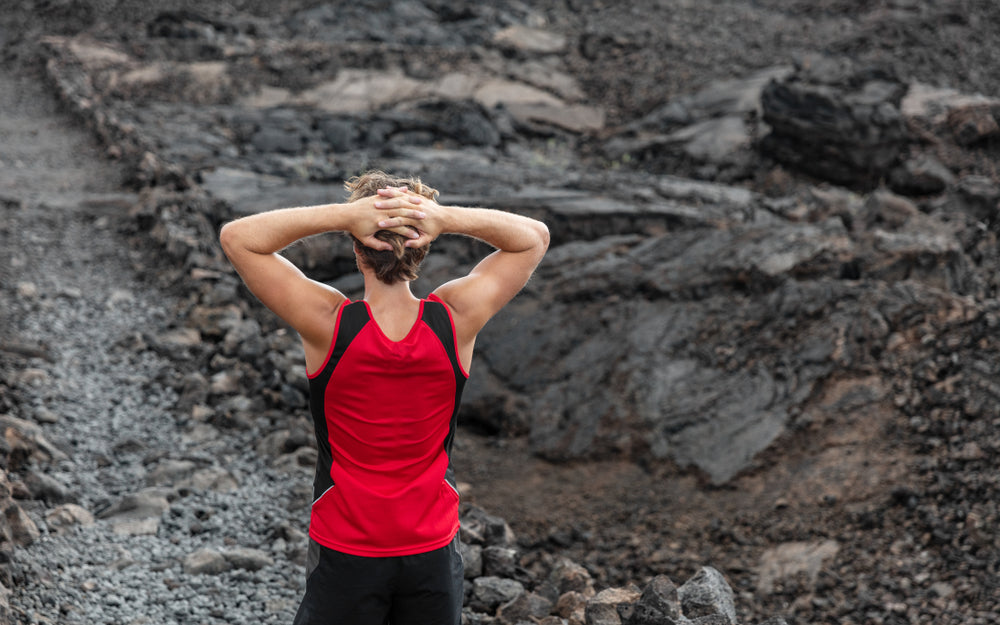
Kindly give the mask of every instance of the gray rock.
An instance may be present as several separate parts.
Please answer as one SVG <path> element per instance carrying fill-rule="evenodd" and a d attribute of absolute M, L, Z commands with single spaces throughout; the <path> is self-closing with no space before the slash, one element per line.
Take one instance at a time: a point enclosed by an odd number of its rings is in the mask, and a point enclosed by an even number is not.
<path fill-rule="evenodd" d="M 685 622 L 685 615 L 682 611 L 677 588 L 666 575 L 658 575 L 651 580 L 643 590 L 634 608 L 634 612 L 628 621 L 628 625 L 679 625 Z"/>
<path fill-rule="evenodd" d="M 325 117 L 319 121 L 318 126 L 323 136 L 334 152 L 346 152 L 356 147 L 360 136 L 360 122 L 350 118 Z"/>
<path fill-rule="evenodd" d="M 252 202 L 267 189 L 285 187 L 288 183 L 282 178 L 247 170 L 228 167 L 217 167 L 211 170 L 200 172 L 201 183 L 204 189 L 212 196 L 233 205 L 238 214 L 255 212 L 251 209 L 238 210 L 245 204 Z M 207 330 L 214 333 L 211 325 Z"/>
<path fill-rule="evenodd" d="M 889 183 L 892 189 L 902 194 L 918 196 L 935 194 L 940 193 L 955 183 L 955 175 L 935 157 L 926 155 L 916 158 L 907 159 L 903 164 L 892 171 L 889 177 Z"/>
<path fill-rule="evenodd" d="M 491 576 L 513 578 L 517 576 L 518 562 L 518 551 L 512 548 L 496 546 L 490 546 L 483 549 L 481 555 L 484 575 Z"/>
<path fill-rule="evenodd" d="M 97 518 L 115 520 L 139 520 L 159 517 L 168 509 L 170 505 L 162 490 L 155 488 L 150 488 L 123 497 L 107 508 L 97 513 Z"/>
<path fill-rule="evenodd" d="M 557 53 L 563 51 L 567 44 L 565 36 L 554 32 L 519 25 L 515 25 L 500 30 L 493 36 L 493 41 L 503 47 L 531 53 Z"/>
<path fill-rule="evenodd" d="M 480 105 L 471 101 L 459 102 L 443 102 L 422 104 L 419 110 L 425 112 L 433 114 L 437 121 L 435 125 L 439 132 L 455 139 L 462 145 L 466 145 L 490 147 L 499 145 L 501 141 L 501 136 L 499 131 Z"/>
<path fill-rule="evenodd" d="M 692 625 L 732 625 L 732 621 L 730 621 L 728 617 L 720 614 L 711 614 L 692 619 L 693 620 L 687 621 Z"/>
<path fill-rule="evenodd" d="M 176 483 L 177 487 L 194 489 L 204 491 L 212 491 L 220 493 L 228 492 L 234 490 L 239 487 L 239 482 L 233 474 L 223 467 L 214 466 L 204 468 L 197 471 Z"/>
<path fill-rule="evenodd" d="M 292 128 L 291 129 L 271 126 L 265 126 L 256 132 L 251 139 L 251 144 L 261 152 L 274 152 L 288 154 L 295 154 L 301 151 L 304 143 L 302 135 L 298 129 Z"/>
<path fill-rule="evenodd" d="M 961 199 L 966 210 L 975 218 L 984 222 L 989 223 L 997 219 L 1000 214 L 1000 187 L 992 180 L 986 176 L 969 175 L 961 178 L 958 183 L 958 194 Z"/>
<path fill-rule="evenodd" d="M 842 184 L 871 188 L 896 165 L 909 136 L 899 105 L 907 88 L 888 70 L 856 70 L 846 60 L 812 57 L 802 63 L 797 72 L 785 80 L 772 82 L 763 90 L 761 98 L 764 120 L 773 131 L 759 142 L 762 149 L 781 162 L 821 178 Z"/>
<path fill-rule="evenodd" d="M 158 334 L 155 338 L 157 344 L 166 348 L 187 348 L 196 346 L 200 344 L 202 340 L 200 332 L 194 328 L 178 328 Z"/>
<path fill-rule="evenodd" d="M 153 536 L 158 533 L 161 522 L 160 518 L 133 518 L 115 519 L 111 521 L 112 529 L 113 533 L 118 536 Z"/>
<path fill-rule="evenodd" d="M 727 625 L 736 625 L 737 621 L 733 591 L 720 572 L 714 568 L 705 566 L 694 576 L 685 582 L 677 591 L 684 616 L 692 619 L 705 616 L 718 615 L 725 617 Z"/>
<path fill-rule="evenodd" d="M 552 601 L 547 598 L 532 592 L 526 592 L 503 604 L 497 610 L 497 617 L 504 623 L 514 624 L 528 622 L 534 622 L 549 615 L 554 607 Z"/>
<path fill-rule="evenodd" d="M 669 137 L 669 141 L 682 144 L 684 153 L 697 160 L 713 163 L 726 163 L 731 161 L 739 150 L 749 147 L 751 138 L 748 129 L 741 116 L 727 116 L 701 122 L 672 133 Z"/>
<path fill-rule="evenodd" d="M 243 569 L 251 571 L 256 571 L 274 564 L 273 558 L 268 554 L 258 549 L 240 547 L 231 549 L 222 553 L 223 558 L 232 568 Z"/>
<path fill-rule="evenodd" d="M 34 282 L 23 281 L 18 283 L 16 292 L 18 297 L 27 300 L 36 299 L 39 295 L 39 291 L 37 286 Z"/>
<path fill-rule="evenodd" d="M 170 486 L 190 476 L 195 470 L 197 465 L 193 461 L 187 460 L 163 459 L 146 475 L 146 484 L 150 486 Z"/>
<path fill-rule="evenodd" d="M 216 306 L 200 305 L 193 307 L 188 314 L 187 323 L 193 327 L 197 328 L 204 338 L 218 339 L 223 337 L 227 331 L 234 327 L 237 323 L 243 319 L 243 313 L 237 305 L 229 303 L 230 304 Z"/>
<path fill-rule="evenodd" d="M 232 564 L 222 553 L 208 548 L 204 548 L 189 554 L 185 557 L 182 564 L 184 573 L 188 575 L 216 575 L 232 569 Z"/>
<path fill-rule="evenodd" d="M 43 406 L 36 409 L 34 413 L 34 419 L 39 423 L 45 425 L 49 425 L 57 423 L 61 420 L 61 416 L 55 412 Z"/>
<path fill-rule="evenodd" d="M 485 611 L 492 613 L 502 604 L 506 604 L 512 602 L 525 592 L 524 586 L 518 581 L 496 577 L 484 576 L 473 580 L 472 600 L 476 607 L 481 607 Z"/>
<path fill-rule="evenodd" d="M 759 113 L 760 107 L 761 92 L 770 82 L 784 80 L 794 72 L 794 68 L 787 66 L 770 67 L 744 78 L 739 78 L 713 81 L 703 89 L 693 94 L 680 96 L 660 106 L 640 120 L 629 125 L 628 129 L 632 132 L 640 132 L 646 130 L 663 131 L 709 119 L 728 116 L 741 116 L 752 113 Z"/>
<path fill-rule="evenodd" d="M 68 503 L 59 506 L 47 512 L 45 516 L 46 524 L 50 531 L 57 532 L 68 529 L 74 526 L 88 526 L 94 524 L 94 517 L 88 510 L 76 504 Z"/>
<path fill-rule="evenodd" d="M 531 415 L 531 443 L 535 450 L 553 459 L 627 453 L 644 445 L 655 456 L 696 464 L 720 482 L 728 479 L 782 431 L 790 402 L 802 401 L 798 393 L 762 366 L 740 371 L 705 365 L 705 360 L 674 352 L 684 345 L 726 335 L 726 331 L 706 334 L 708 318 L 716 329 L 734 321 L 731 314 L 714 308 L 722 302 L 707 296 L 714 290 L 746 278 L 767 283 L 788 272 L 840 272 L 839 255 L 850 250 L 846 229 L 836 221 L 819 225 L 787 225 L 766 229 L 737 229 L 662 236 L 641 241 L 619 240 L 617 245 L 595 243 L 561 247 L 564 257 L 554 257 L 537 272 L 554 302 L 542 313 L 526 298 L 513 303 L 508 316 L 497 319 L 482 332 L 478 346 L 491 356 L 492 371 L 508 389 L 523 389 Z M 606 297 L 619 292 L 624 299 L 611 309 L 604 299 L 592 304 L 577 299 L 593 291 Z M 799 371 L 804 377 L 821 376 L 834 365 L 821 357 L 814 368 Z M 741 314 L 771 316 L 770 306 L 741 308 Z M 561 328 L 564 313 L 576 319 L 572 338 Z M 635 423 L 635 435 L 618 425 L 605 430 L 602 423 Z M 648 297 L 656 291 L 675 293 L 659 301 Z M 645 289 L 647 296 L 640 299 L 627 295 Z M 673 301 L 693 296 L 693 301 Z"/>
<path fill-rule="evenodd" d="M 228 356 L 238 356 L 242 358 L 255 358 L 263 354 L 265 348 L 260 325 L 255 319 L 245 319 L 235 323 L 232 328 L 228 330 L 221 345 L 224 354 Z"/>
<path fill-rule="evenodd" d="M 232 394 L 238 391 L 240 387 L 240 381 L 241 377 L 239 371 L 220 371 L 213 375 L 210 381 L 210 392 L 219 395 Z"/>
<path fill-rule="evenodd" d="M 29 471 L 24 478 L 24 483 L 28 489 L 33 499 L 39 499 L 51 504 L 58 504 L 75 501 L 76 497 L 69 487 L 47 474 L 36 471 Z"/>
<path fill-rule="evenodd" d="M 511 528 L 503 518 L 488 513 L 480 508 L 472 506 L 461 517 L 461 523 L 462 541 L 474 544 L 479 544 L 488 547 L 492 546 L 507 547 L 515 546 L 516 538 Z"/>
<path fill-rule="evenodd" d="M 483 575 L 483 563 L 482 554 L 483 548 L 479 545 L 460 542 L 460 552 L 462 556 L 464 571 L 464 577 L 468 580 L 474 579 Z"/>

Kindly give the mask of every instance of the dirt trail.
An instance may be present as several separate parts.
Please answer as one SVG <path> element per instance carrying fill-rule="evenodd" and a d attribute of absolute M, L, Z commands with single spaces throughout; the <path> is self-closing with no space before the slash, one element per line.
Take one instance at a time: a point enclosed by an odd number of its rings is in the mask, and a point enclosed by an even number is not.
<path fill-rule="evenodd" d="M 204 545 L 205 539 L 189 528 L 196 522 L 225 535 L 226 545 L 259 545 L 275 532 L 298 492 L 265 470 L 252 452 L 236 459 L 198 444 L 177 404 L 176 393 L 161 382 L 168 377 L 183 374 L 184 365 L 149 346 L 170 327 L 177 300 L 143 279 L 144 251 L 129 249 L 128 210 L 139 198 L 121 187 L 122 173 L 78 122 L 66 114 L 31 69 L 18 74 L 0 73 L 0 140 L 5 145 L 0 170 L 0 247 L 3 251 L 0 300 L 3 304 L 1 364 L 10 371 L 20 402 L 17 412 L 44 424 L 44 435 L 67 454 L 45 469 L 50 501 L 75 503 L 92 513 L 128 507 L 129 496 L 139 491 L 143 507 L 177 496 L 166 489 L 157 490 L 148 473 L 155 467 L 220 481 L 173 504 L 169 518 L 134 519 L 128 516 L 60 531 L 48 515 L 53 506 L 37 499 L 19 502 L 43 531 L 40 539 L 15 555 L 15 576 L 24 578 L 10 599 L 14 622 L 210 622 L 214 613 L 234 615 L 241 622 L 288 622 L 302 581 L 294 564 L 287 559 L 258 579 L 237 571 L 235 579 L 221 575 L 178 590 L 171 580 L 180 575 L 183 558 Z M 231 434 L 217 444 L 252 449 L 252 444 Z M 29 479 L 30 467 L 10 479 Z M 261 563 L 269 561 L 266 553 L 252 553 Z"/>
<path fill-rule="evenodd" d="M 59 343 L 52 323 L 41 323 L 44 317 L 93 288 L 80 271 L 93 268 L 93 263 L 109 252 L 123 252 L 113 269 L 103 265 L 95 276 L 116 276 L 129 264 L 123 250 L 108 249 L 109 234 L 113 232 L 110 217 L 121 212 L 133 196 L 120 192 L 121 173 L 114 163 L 107 160 L 92 136 L 63 110 L 42 81 L 40 68 L 19 67 L 0 70 L 0 142 L 4 147 L 0 155 L 0 237 L 3 241 L 0 261 L 0 282 L 4 298 L 0 313 L 0 334 L 7 353 L 45 353 L 52 359 L 63 346 Z"/>

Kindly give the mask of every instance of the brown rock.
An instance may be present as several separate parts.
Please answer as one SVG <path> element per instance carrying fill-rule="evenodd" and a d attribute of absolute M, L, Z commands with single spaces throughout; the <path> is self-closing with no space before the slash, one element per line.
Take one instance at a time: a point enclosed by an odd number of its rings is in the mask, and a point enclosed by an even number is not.
<path fill-rule="evenodd" d="M 39 538 L 40 532 L 36 525 L 18 504 L 12 503 L 4 510 L 4 515 L 11 540 L 16 544 L 22 546 L 26 546 L 32 543 Z"/>
<path fill-rule="evenodd" d="M 642 594 L 634 590 L 622 588 L 608 588 L 600 592 L 588 601 L 585 610 L 585 625 L 620 625 L 625 622 L 631 617 L 635 604 Z"/>
<path fill-rule="evenodd" d="M 1000 137 L 1000 127 L 989 106 L 969 106 L 951 111 L 948 116 L 947 123 L 957 142 L 965 147 L 996 137 Z"/>

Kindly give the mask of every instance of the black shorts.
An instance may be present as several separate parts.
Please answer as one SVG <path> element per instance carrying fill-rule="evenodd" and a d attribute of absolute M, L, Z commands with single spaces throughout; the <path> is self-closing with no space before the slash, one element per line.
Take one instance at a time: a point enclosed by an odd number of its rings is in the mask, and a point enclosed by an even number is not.
<path fill-rule="evenodd" d="M 457 536 L 450 544 L 440 549 L 417 555 L 387 557 L 367 557 L 350 555 L 330 549 L 310 540 L 306 591 L 293 625 L 460 625 L 464 593 L 463 588 L 464 569 Z"/>

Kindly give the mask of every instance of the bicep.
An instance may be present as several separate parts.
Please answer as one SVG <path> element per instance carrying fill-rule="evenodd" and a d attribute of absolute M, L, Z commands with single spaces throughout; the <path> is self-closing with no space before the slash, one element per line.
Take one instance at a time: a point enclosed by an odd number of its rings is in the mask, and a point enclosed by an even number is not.
<path fill-rule="evenodd" d="M 264 305 L 298 332 L 306 343 L 322 344 L 328 341 L 328 335 L 332 330 L 327 314 L 336 309 L 345 298 L 338 290 L 308 278 L 290 261 L 278 254 L 260 254 L 244 250 L 227 252 L 232 263 L 248 288 Z"/>
<path fill-rule="evenodd" d="M 494 315 L 498 312 L 525 286 L 541 259 L 541 255 L 530 252 L 511 253 L 498 250 L 486 257 L 466 276 L 442 285 L 434 292 L 450 305 L 456 316 L 456 324 L 461 340 L 471 340 Z"/>

